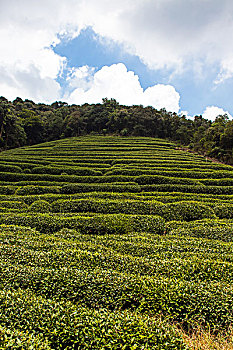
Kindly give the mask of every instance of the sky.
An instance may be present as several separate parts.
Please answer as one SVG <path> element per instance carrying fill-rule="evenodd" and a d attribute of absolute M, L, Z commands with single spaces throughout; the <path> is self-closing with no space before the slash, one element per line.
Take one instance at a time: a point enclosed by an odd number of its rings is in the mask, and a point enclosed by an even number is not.
<path fill-rule="evenodd" d="M 120 0 L 116 1 L 104 0 L 0 0 L 0 95 L 12 100 L 19 97 L 37 102 L 51 103 L 55 101 L 64 101 L 70 104 L 101 103 L 103 98 L 115 98 L 120 104 L 152 106 L 157 109 L 164 108 L 168 111 L 189 116 L 200 115 L 213 121 L 217 115 L 226 113 L 232 120 L 233 110 L 233 46 L 232 42 L 233 32 L 233 0 Z"/>

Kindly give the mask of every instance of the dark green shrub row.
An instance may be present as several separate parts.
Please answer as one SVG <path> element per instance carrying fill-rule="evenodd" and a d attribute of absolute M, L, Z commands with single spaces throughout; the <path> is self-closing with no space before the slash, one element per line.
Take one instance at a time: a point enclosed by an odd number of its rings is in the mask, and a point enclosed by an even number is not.
<path fill-rule="evenodd" d="M 10 186 L 0 186 L 0 195 L 9 195 L 14 194 L 17 188 L 18 187 Z"/>
<path fill-rule="evenodd" d="M 56 212 L 87 212 L 110 213 L 108 214 L 117 213 L 134 214 L 157 215 L 162 216 L 166 221 L 179 220 L 190 221 L 205 218 L 217 218 L 213 210 L 207 206 L 196 202 L 183 202 L 167 204 L 163 204 L 156 201 L 148 201 L 146 202 L 134 200 L 108 200 L 86 199 L 81 199 L 79 200 L 59 200 L 52 203 L 52 210 Z"/>
<path fill-rule="evenodd" d="M 203 179 L 205 178 L 213 180 L 213 185 L 216 177 L 220 179 L 230 177 L 228 178 L 233 178 L 233 172 L 227 171 L 210 171 L 202 170 L 194 168 L 191 171 L 185 168 L 181 171 L 176 168 L 171 168 L 166 166 L 166 170 L 161 170 L 161 168 L 147 168 L 143 169 L 141 166 L 139 169 L 135 168 L 128 169 L 124 168 L 117 169 L 108 171 L 105 175 L 124 175 L 128 176 L 151 175 L 156 175 L 167 176 L 175 178 L 176 177 L 180 178 Z M 209 180 L 203 180 L 204 182 Z M 205 184 L 208 185 L 208 183 Z"/>
<path fill-rule="evenodd" d="M 91 217 L 85 216 L 71 216 L 69 217 L 60 215 L 40 214 L 35 215 L 27 214 L 15 214 L 11 213 L 9 214 L 4 214 L 0 215 L 0 224 L 26 226 L 37 229 L 39 231 L 45 233 L 52 233 L 56 232 L 62 228 L 74 228 L 85 234 L 124 234 L 137 231 L 140 232 L 150 232 L 156 234 L 162 234 L 164 231 L 165 223 L 164 219 L 158 216 L 142 215 L 125 215 L 121 214 L 105 215 L 96 215 Z"/>
<path fill-rule="evenodd" d="M 20 170 L 15 172 L 19 172 L 22 170 L 29 169 L 31 169 L 39 165 L 37 164 L 44 163 L 42 164 L 44 165 L 49 165 L 49 163 L 47 162 L 36 162 L 38 161 L 33 159 L 33 162 L 28 161 L 23 162 L 23 160 L 16 160 L 9 158 L 9 160 L 7 161 L 1 161 L 1 157 L 0 160 L 0 164 L 3 165 L 9 165 L 10 162 L 10 166 L 19 167 L 20 169 Z M 8 170 L 4 170 L 4 169 L 0 171 L 14 172 L 15 171 Z"/>
<path fill-rule="evenodd" d="M 216 216 L 213 210 L 207 206 L 193 201 L 189 201 L 187 202 L 179 202 L 175 203 L 165 204 L 164 205 L 159 207 L 157 211 L 157 215 L 161 215 L 167 221 L 178 220 L 187 221 L 191 221 L 206 218 L 216 218 Z"/>
<path fill-rule="evenodd" d="M 0 206 L 1 208 L 18 209 L 24 210 L 25 208 L 25 211 L 28 207 L 27 204 L 23 203 L 25 202 L 20 201 L 16 201 L 10 200 L 12 201 L 0 201 Z"/>
<path fill-rule="evenodd" d="M 73 175 L 71 180 L 76 180 L 74 181 L 69 181 L 69 180 L 61 182 L 59 181 L 52 181 L 44 180 L 44 181 L 33 179 L 35 180 L 19 181 L 14 182 L 10 181 L 1 181 L 1 185 L 4 186 L 12 185 L 17 186 L 35 185 L 46 186 L 60 186 L 74 182 L 77 183 L 94 183 L 98 184 L 99 183 L 128 182 L 135 182 L 135 177 L 126 176 L 122 176 L 118 175 L 120 176 L 76 176 L 73 179 Z"/>
<path fill-rule="evenodd" d="M 50 212 L 52 208 L 50 204 L 47 201 L 43 200 L 37 200 L 32 203 L 28 209 L 29 211 L 33 212 L 48 213 Z"/>
<path fill-rule="evenodd" d="M 46 174 L 61 175 L 62 173 L 66 173 L 71 175 L 88 176 L 101 176 L 102 174 L 102 172 L 100 171 L 94 170 L 91 168 L 71 167 L 64 166 L 60 167 L 42 166 L 38 166 L 32 169 L 32 171 L 33 173 L 38 174 Z"/>
<path fill-rule="evenodd" d="M 45 186 L 47 181 L 51 185 L 54 181 L 54 185 L 58 185 L 59 182 L 64 183 L 76 182 L 77 183 L 101 183 L 124 182 L 135 182 L 141 185 L 161 184 L 168 185 L 174 185 L 178 184 L 185 185 L 197 185 L 202 186 L 202 189 L 214 188 L 215 186 L 220 187 L 230 187 L 233 182 L 233 179 L 225 179 L 207 180 L 207 181 L 200 179 L 196 180 L 187 178 L 180 178 L 156 175 L 128 176 L 124 175 L 100 176 L 69 176 L 64 174 L 60 176 L 56 175 L 38 174 L 14 174 L 10 173 L 9 177 L 5 176 L 1 176 L 11 181 L 6 181 L 4 180 L 0 183 L 4 186 L 12 184 L 25 186 L 36 182 L 40 183 Z M 215 188 L 214 193 L 218 194 L 223 192 L 219 188 Z M 209 183 L 215 184 L 212 186 L 208 186 Z"/>
<path fill-rule="evenodd" d="M 1 164 L 0 162 L 0 172 L 7 172 L 16 173 L 20 173 L 22 170 L 20 166 L 5 164 Z"/>
<path fill-rule="evenodd" d="M 233 204 L 225 204 L 227 203 L 221 204 L 222 203 L 218 204 L 214 203 L 213 209 L 216 215 L 221 219 L 233 219 Z M 233 231 L 232 234 L 233 236 Z"/>
<path fill-rule="evenodd" d="M 0 195 L 0 204 L 2 200 L 3 201 L 13 201 L 11 200 L 24 202 L 29 205 L 38 200 L 44 200 L 50 203 L 61 199 L 65 200 L 86 199 L 98 198 L 107 199 L 140 199 L 139 194 L 137 193 L 131 193 L 127 192 L 123 193 L 111 192 L 86 192 L 84 193 L 78 193 L 70 195 L 71 194 L 55 194 L 49 193 L 45 194 L 33 195 L 22 196 L 18 195 Z"/>
<path fill-rule="evenodd" d="M 174 192 L 195 193 L 214 194 L 219 195 L 224 194 L 228 195 L 233 194 L 233 186 L 206 186 L 202 185 L 202 186 L 195 185 L 167 184 L 163 184 L 159 185 L 141 185 L 141 191 L 146 192 L 156 192 L 154 191 L 163 192 Z"/>
<path fill-rule="evenodd" d="M 0 183 L 4 186 L 14 186 L 14 188 L 17 188 L 27 186 L 48 186 L 46 187 L 53 186 L 59 186 L 59 187 L 70 183 L 68 182 L 61 182 L 51 181 L 53 182 L 47 181 L 25 181 L 11 182 L 3 181 Z"/>
<path fill-rule="evenodd" d="M 66 212 L 70 213 L 75 212 L 88 212 L 112 214 L 114 213 L 137 214 L 153 215 L 154 213 L 158 211 L 157 207 L 164 204 L 155 201 L 153 202 L 145 202 L 137 200 L 120 200 L 114 199 L 116 200 L 104 199 L 95 199 L 87 198 L 89 199 L 58 200 L 52 203 L 52 211 L 60 213 Z"/>
<path fill-rule="evenodd" d="M 201 179 L 199 180 L 203 185 L 208 186 L 232 186 L 233 184 L 233 178 L 220 178 L 218 179 L 211 178 L 207 179 Z M 232 174 L 233 176 L 233 173 Z"/>
<path fill-rule="evenodd" d="M 119 193 L 115 192 L 88 192 L 80 193 L 82 192 L 74 194 L 54 194 L 50 193 L 46 194 L 32 195 L 23 196 L 17 195 L 0 195 L 0 201 L 19 201 L 24 202 L 29 205 L 36 201 L 41 199 L 46 201 L 50 203 L 54 202 L 58 200 L 67 200 L 72 201 L 78 199 L 103 199 L 118 200 L 116 199 L 125 200 L 136 200 L 141 202 L 148 202 L 155 201 L 166 204 L 170 203 L 186 201 L 194 201 L 209 206 L 213 209 L 220 204 L 231 204 L 233 199 L 231 195 L 223 195 L 201 194 L 186 193 L 178 192 L 173 192 L 172 196 L 170 192 L 144 192 L 142 193 L 138 192 L 134 193 L 126 192 Z M 53 185 L 53 183 L 46 183 L 50 185 Z"/>
<path fill-rule="evenodd" d="M 188 223 L 185 223 L 177 221 L 171 222 L 166 225 L 166 231 L 171 234 L 180 235 L 186 236 L 185 235 L 210 239 L 226 241 L 227 242 L 233 242 L 233 222 L 229 221 L 219 220 L 199 220 Z"/>
<path fill-rule="evenodd" d="M 208 163 L 202 164 L 204 163 L 188 162 L 181 162 L 183 163 L 176 162 L 172 162 L 164 160 L 163 162 L 154 160 L 149 161 L 147 160 L 140 161 L 140 159 L 138 160 L 132 160 L 127 163 L 126 164 L 124 159 L 122 163 L 120 162 L 122 161 L 114 161 L 113 167 L 124 169 L 124 168 L 128 169 L 132 168 L 139 169 L 142 167 L 143 169 L 146 168 L 149 170 L 152 169 L 154 170 L 164 168 L 169 169 L 173 169 L 174 171 L 178 171 L 178 169 L 184 169 L 184 171 L 190 170 L 189 171 L 195 170 L 204 171 L 215 171 L 220 170 L 224 172 L 232 172 L 233 170 L 232 166 L 227 165 L 223 164 L 213 163 Z"/>
<path fill-rule="evenodd" d="M 89 163 L 91 166 L 91 167 L 96 164 L 96 167 L 103 167 L 101 166 L 108 168 L 111 164 L 111 157 L 101 157 L 96 159 L 95 157 L 90 156 L 87 154 L 85 154 L 85 155 L 81 157 L 82 156 L 70 155 L 69 157 L 63 156 L 58 155 L 57 157 L 43 157 L 43 158 L 47 163 L 49 165 L 53 164 L 57 162 L 63 161 L 67 161 L 68 160 L 74 164 L 74 166 L 79 166 L 77 165 L 82 164 L 82 166 L 89 167 Z"/>
<path fill-rule="evenodd" d="M 50 158 L 50 162 L 49 166 L 56 167 L 60 167 L 64 165 L 67 166 L 71 167 L 92 168 L 100 168 L 101 172 L 103 168 L 106 172 L 111 166 L 110 164 L 106 163 L 94 163 L 88 162 L 90 163 L 81 162 L 73 160 L 72 161 L 64 160 L 59 160 L 59 158 L 55 158 L 54 160 Z"/>
<path fill-rule="evenodd" d="M 140 192 L 140 187 L 138 184 L 131 182 L 133 183 L 129 183 L 125 182 L 127 183 L 111 183 L 103 184 L 105 183 L 95 184 L 85 184 L 87 183 L 79 184 L 73 184 L 65 185 L 61 187 L 60 193 L 65 194 L 72 194 L 76 193 L 100 191 L 101 192 Z"/>
<path fill-rule="evenodd" d="M 0 173 L 0 178 L 1 182 L 5 182 L 10 183 L 8 182 L 35 181 L 41 181 L 56 182 L 77 183 L 81 183 L 85 182 L 88 183 L 93 182 L 91 183 L 107 182 L 105 183 L 112 182 L 129 182 L 134 181 L 134 178 L 127 176 L 87 176 L 65 175 L 58 175 L 42 174 L 38 174 L 8 173 Z"/>
<path fill-rule="evenodd" d="M 138 183 L 139 185 L 156 184 L 175 184 L 194 185 L 201 185 L 199 182 L 193 179 L 181 178 L 172 177 L 156 175 L 142 175 L 134 178 L 134 181 Z"/>
<path fill-rule="evenodd" d="M 18 187 L 15 192 L 16 195 L 23 195 L 38 194 L 55 193 L 60 193 L 60 191 L 61 187 L 57 186 L 40 186 L 28 185 L 26 186 Z"/>
<path fill-rule="evenodd" d="M 228 195 L 211 194 L 207 193 L 195 193 L 189 192 L 191 193 L 181 192 L 167 192 L 154 191 L 150 192 L 142 192 L 137 194 L 138 197 L 143 199 L 144 200 L 157 200 L 166 203 L 168 202 L 192 200 L 197 201 L 210 201 L 210 203 L 216 201 L 214 200 L 221 202 L 223 201 L 227 203 L 231 203 L 233 199 L 233 195 L 230 194 Z"/>
<path fill-rule="evenodd" d="M 45 165 L 49 165 L 49 161 L 33 158 L 33 160 L 30 158 L 32 157 L 28 158 L 26 156 L 20 157 L 16 157 L 13 155 L 11 155 L 10 151 L 7 151 L 7 156 L 3 157 L 3 151 L 0 155 L 0 163 L 6 165 L 10 164 L 8 163 L 13 163 L 13 166 L 18 166 L 22 169 L 27 168 L 32 168 L 38 165 L 38 164 Z"/>

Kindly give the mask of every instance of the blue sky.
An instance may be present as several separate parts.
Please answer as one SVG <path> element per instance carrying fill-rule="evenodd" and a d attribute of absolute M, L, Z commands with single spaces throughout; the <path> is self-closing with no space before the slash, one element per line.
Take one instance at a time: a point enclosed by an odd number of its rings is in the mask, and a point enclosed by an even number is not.
<path fill-rule="evenodd" d="M 87 65 L 95 68 L 95 72 L 99 70 L 104 66 L 109 66 L 120 62 L 124 64 L 128 71 L 133 71 L 139 78 L 140 83 L 143 89 L 145 89 L 156 84 L 172 84 L 180 95 L 180 107 L 181 111 L 188 111 L 190 115 L 201 114 L 207 105 L 217 105 L 222 106 L 231 113 L 233 114 L 233 108 L 231 98 L 233 87 L 233 79 L 228 80 L 219 86 L 212 85 L 217 73 L 217 68 L 213 67 L 204 78 L 197 78 L 189 72 L 181 75 L 171 77 L 172 71 L 167 69 L 163 70 L 151 69 L 144 64 L 138 56 L 130 54 L 125 51 L 123 46 L 116 43 L 112 43 L 108 46 L 90 27 L 81 31 L 78 37 L 70 41 L 64 40 L 52 50 L 56 53 L 67 58 L 68 68 L 74 67 L 78 67 Z M 57 80 L 65 86 L 65 73 L 63 77 Z"/>
<path fill-rule="evenodd" d="M 165 108 L 170 111 L 191 116 L 201 114 L 210 119 L 214 119 L 219 114 L 228 113 L 230 118 L 233 113 L 233 48 L 232 44 L 233 24 L 233 4 L 231 0 L 139 0 L 111 2 L 104 0 L 62 0 L 58 2 L 54 0 L 21 0 L 20 4 L 15 0 L 0 3 L 0 32 L 2 40 L 0 58 L 0 94 L 12 100 L 18 96 L 40 102 L 50 103 L 56 100 L 61 100 L 76 104 L 101 102 L 103 97 L 114 98 L 120 103 L 129 105 L 136 104 L 151 105 L 156 108 Z"/>

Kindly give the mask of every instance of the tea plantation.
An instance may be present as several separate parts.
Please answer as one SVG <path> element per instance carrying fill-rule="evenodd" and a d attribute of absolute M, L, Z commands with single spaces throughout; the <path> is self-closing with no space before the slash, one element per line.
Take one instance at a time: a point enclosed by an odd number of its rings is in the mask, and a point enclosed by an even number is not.
<path fill-rule="evenodd" d="M 179 150 L 175 144 L 164 140 L 139 137 L 88 136 L 58 140 L 29 147 L 24 147 L 0 153 L 0 340 L 0 349 L 139 349 L 182 350 L 189 349 L 178 330 L 180 326 L 187 333 L 200 325 L 214 333 L 227 331 L 233 320 L 233 167 L 211 162 L 203 157 Z"/>

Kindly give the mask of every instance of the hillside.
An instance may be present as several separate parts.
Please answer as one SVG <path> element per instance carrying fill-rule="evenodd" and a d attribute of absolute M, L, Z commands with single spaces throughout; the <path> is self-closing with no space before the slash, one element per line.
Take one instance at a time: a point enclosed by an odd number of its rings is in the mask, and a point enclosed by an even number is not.
<path fill-rule="evenodd" d="M 191 119 L 181 114 L 173 113 L 162 109 L 158 110 L 150 106 L 146 107 L 139 105 L 127 106 L 121 105 L 114 99 L 103 98 L 102 104 L 98 103 L 97 104 L 69 105 L 64 102 L 55 102 L 50 105 L 42 103 L 37 104 L 30 100 L 23 100 L 18 97 L 12 102 L 3 97 L 0 97 L 0 150 L 35 144 L 70 137 L 83 136 L 93 134 L 131 136 L 156 137 L 170 140 L 188 147 L 196 152 L 219 160 L 228 164 L 233 164 L 233 120 L 229 120 L 228 115 L 221 115 L 217 116 L 214 122 L 204 118 L 200 115 L 196 115 Z"/>
<path fill-rule="evenodd" d="M 212 162 L 203 157 L 177 149 L 175 144 L 162 139 L 143 137 L 86 136 L 64 139 L 0 152 L 0 194 L 1 278 L 0 301 L 1 348 L 19 349 L 18 341 L 26 348 L 45 349 L 193 349 L 183 334 L 201 327 L 223 337 L 233 321 L 232 305 L 233 253 L 233 167 Z"/>

